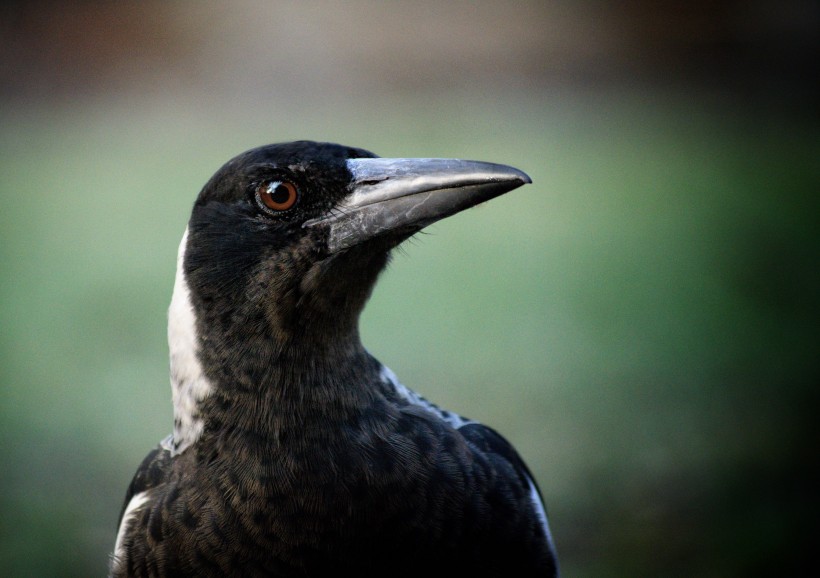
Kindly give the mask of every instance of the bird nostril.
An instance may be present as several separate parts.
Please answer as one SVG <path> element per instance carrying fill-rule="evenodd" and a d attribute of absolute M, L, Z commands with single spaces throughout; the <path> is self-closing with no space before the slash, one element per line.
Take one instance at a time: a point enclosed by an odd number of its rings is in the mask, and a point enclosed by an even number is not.
<path fill-rule="evenodd" d="M 390 178 L 386 176 L 386 177 L 379 179 L 370 179 L 357 183 L 361 186 L 370 186 L 378 184 L 387 180 Z"/>

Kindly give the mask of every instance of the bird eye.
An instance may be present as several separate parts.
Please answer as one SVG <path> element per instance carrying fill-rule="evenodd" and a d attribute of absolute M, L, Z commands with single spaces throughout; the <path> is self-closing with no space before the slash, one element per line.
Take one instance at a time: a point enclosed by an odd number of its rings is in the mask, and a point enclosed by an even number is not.
<path fill-rule="evenodd" d="M 293 183 L 285 181 L 266 181 L 259 185 L 256 190 L 256 198 L 257 202 L 263 210 L 277 212 L 285 211 L 293 207 L 296 203 L 298 199 L 298 191 L 296 187 Z"/>

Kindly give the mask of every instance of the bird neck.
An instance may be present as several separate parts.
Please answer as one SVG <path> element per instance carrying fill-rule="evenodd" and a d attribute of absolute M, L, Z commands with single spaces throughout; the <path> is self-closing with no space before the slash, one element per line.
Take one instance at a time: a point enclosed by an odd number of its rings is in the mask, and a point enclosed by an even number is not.
<path fill-rule="evenodd" d="M 303 347 L 271 348 L 261 355 L 256 351 L 251 358 L 241 359 L 238 352 L 228 353 L 233 362 L 216 361 L 213 352 L 203 355 L 203 375 L 209 386 L 205 395 L 178 406 L 180 417 L 175 423 L 185 424 L 184 417 L 188 416 L 189 429 L 180 431 L 181 439 L 192 443 L 201 438 L 204 447 L 212 448 L 219 443 L 227 455 L 235 443 L 245 448 L 252 441 L 262 451 L 284 452 L 309 446 L 325 450 L 336 441 L 337 426 L 359 422 L 362 414 L 383 398 L 383 384 L 380 375 L 380 364 L 357 343 L 322 353 L 312 351 L 308 355 Z M 184 392 L 186 384 L 178 384 Z"/>
<path fill-rule="evenodd" d="M 175 284 L 169 312 L 168 332 L 174 413 L 173 452 L 180 453 L 210 432 L 233 427 L 275 437 L 276 430 L 315 419 L 338 419 L 369 406 L 380 382 L 380 365 L 366 351 L 359 340 L 358 319 L 378 274 L 387 262 L 387 251 L 371 253 L 352 250 L 343 258 L 314 263 L 306 272 L 273 291 L 266 283 L 249 283 L 232 295 L 229 288 L 203 282 L 203 277 L 189 280 L 185 266 L 188 229 L 179 249 Z"/>
<path fill-rule="evenodd" d="M 169 311 L 169 349 L 174 411 L 174 432 L 171 444 L 172 453 L 180 453 L 206 436 L 219 435 L 221 430 L 245 431 L 272 440 L 284 440 L 283 432 L 316 424 L 354 419 L 353 414 L 369 407 L 381 381 L 379 363 L 368 354 L 361 343 L 356 322 L 325 324 L 321 330 L 307 321 L 300 329 L 283 334 L 272 330 L 261 313 L 259 320 L 247 319 L 245 323 L 220 326 L 216 319 L 197 319 L 185 280 L 179 273 Z M 318 324 L 322 319 L 317 317 L 311 321 Z"/>

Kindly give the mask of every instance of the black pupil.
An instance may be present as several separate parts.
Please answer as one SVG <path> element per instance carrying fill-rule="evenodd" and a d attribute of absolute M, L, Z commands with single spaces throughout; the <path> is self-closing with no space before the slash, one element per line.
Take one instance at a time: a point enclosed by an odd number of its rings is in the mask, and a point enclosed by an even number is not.
<path fill-rule="evenodd" d="M 271 200 L 275 203 L 280 204 L 284 204 L 289 200 L 290 194 L 289 189 L 285 185 L 281 183 L 276 183 L 275 188 L 271 187 L 268 188 Z"/>

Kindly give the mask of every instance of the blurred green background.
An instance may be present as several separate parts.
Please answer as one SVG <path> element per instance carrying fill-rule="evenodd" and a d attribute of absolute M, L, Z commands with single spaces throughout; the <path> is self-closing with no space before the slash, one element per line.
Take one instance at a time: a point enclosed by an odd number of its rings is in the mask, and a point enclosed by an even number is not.
<path fill-rule="evenodd" d="M 531 174 L 534 184 L 435 225 L 404 246 L 385 273 L 362 319 L 364 344 L 408 385 L 443 406 L 492 425 L 516 444 L 540 480 L 565 576 L 803 576 L 816 556 L 818 359 L 818 210 L 820 139 L 816 84 L 819 12 L 815 2 L 519 2 L 153 2 L 7 3 L 0 9 L 0 492 L 0 576 L 104 576 L 124 492 L 141 458 L 172 428 L 165 327 L 179 240 L 198 189 L 226 159 L 259 144 L 302 138 L 340 142 L 386 155 L 463 157 L 511 164 Z"/>

